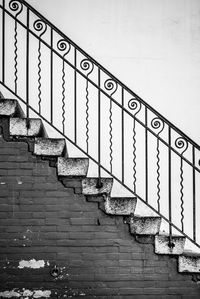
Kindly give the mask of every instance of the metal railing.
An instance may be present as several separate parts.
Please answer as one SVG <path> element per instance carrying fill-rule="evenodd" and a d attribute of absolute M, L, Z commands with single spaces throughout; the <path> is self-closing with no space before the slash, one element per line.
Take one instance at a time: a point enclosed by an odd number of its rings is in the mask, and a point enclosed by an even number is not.
<path fill-rule="evenodd" d="M 0 1 L 1 34 L 0 38 L 1 50 L 1 70 L 0 81 L 1 85 L 23 102 L 26 108 L 26 118 L 31 117 L 31 113 L 35 113 L 64 137 L 74 146 L 94 162 L 96 174 L 99 177 L 97 187 L 101 187 L 101 177 L 110 175 L 121 185 L 132 194 L 137 196 L 147 206 L 167 222 L 169 229 L 169 246 L 173 246 L 172 239 L 173 232 L 179 232 L 200 248 L 200 238 L 198 238 L 200 227 L 200 217 L 198 217 L 199 203 L 197 199 L 199 197 L 200 147 L 192 140 L 99 64 L 32 7 L 23 0 Z"/>

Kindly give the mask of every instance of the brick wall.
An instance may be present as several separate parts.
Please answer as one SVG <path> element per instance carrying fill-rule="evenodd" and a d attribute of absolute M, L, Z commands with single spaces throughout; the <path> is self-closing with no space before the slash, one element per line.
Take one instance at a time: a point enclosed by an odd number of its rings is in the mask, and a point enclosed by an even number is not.
<path fill-rule="evenodd" d="M 123 223 L 123 217 L 108 216 L 98 209 L 98 203 L 87 202 L 85 197 L 80 194 L 80 188 L 66 188 L 58 181 L 55 167 L 50 167 L 48 162 L 32 155 L 28 150 L 28 145 L 24 142 L 6 142 L 1 135 L 0 142 L 0 237 L 1 241 L 0 252 L 0 298 L 7 298 L 117 298 L 161 299 L 174 298 L 200 298 L 200 288 L 197 282 L 192 281 L 192 275 L 178 274 L 176 257 L 162 256 L 156 255 L 152 244 L 141 244 L 135 241 L 134 237 L 129 234 L 128 225 Z M 58 270 L 58 276 L 53 277 L 50 273 L 52 269 L 56 270 L 52 273 L 56 275 Z"/>

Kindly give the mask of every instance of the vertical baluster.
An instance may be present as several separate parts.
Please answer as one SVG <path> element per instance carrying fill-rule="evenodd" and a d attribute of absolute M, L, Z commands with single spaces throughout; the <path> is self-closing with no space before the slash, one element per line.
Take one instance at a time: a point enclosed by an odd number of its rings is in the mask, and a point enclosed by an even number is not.
<path fill-rule="evenodd" d="M 51 102 L 50 106 L 51 104 L 50 111 L 50 121 L 52 125 L 53 123 L 53 30 L 51 27 L 51 31 L 50 40 L 51 46 L 50 63 L 50 94 Z"/>
<path fill-rule="evenodd" d="M 23 8 L 23 7 L 22 3 L 17 2 L 12 0 L 12 1 L 9 2 L 9 8 L 13 11 L 15 12 L 15 18 L 14 35 L 14 78 L 15 94 L 17 94 L 17 90 L 18 76 L 18 40 L 17 19 L 18 15 L 22 12 Z"/>
<path fill-rule="evenodd" d="M 65 134 L 65 62 L 63 58 L 62 63 L 63 63 L 62 70 L 62 118 L 63 134 Z"/>
<path fill-rule="evenodd" d="M 141 108 L 142 107 L 140 102 L 138 100 L 134 99 L 130 99 L 128 103 L 129 110 L 130 109 L 134 111 L 133 122 L 133 161 L 133 190 L 135 194 L 136 192 L 136 183 L 137 179 L 136 174 L 136 136 L 135 119 L 136 115 L 140 112 Z"/>
<path fill-rule="evenodd" d="M 133 161 L 132 159 L 133 163 L 133 190 L 135 194 L 136 191 L 136 180 L 137 182 L 136 173 L 136 137 L 135 122 L 135 118 L 133 118 L 133 138 L 132 136 L 133 140 Z"/>
<path fill-rule="evenodd" d="M 184 231 L 184 202 L 183 198 L 184 196 L 183 189 L 184 191 L 183 180 L 183 160 L 181 156 L 180 167 L 180 187 L 181 199 L 180 197 L 181 201 L 181 226 L 183 233 Z"/>
<path fill-rule="evenodd" d="M 2 82 L 5 83 L 5 0 L 3 0 L 3 4 L 2 19 Z"/>
<path fill-rule="evenodd" d="M 65 70 L 65 57 L 69 52 L 71 48 L 71 45 L 66 40 L 62 39 L 57 42 L 57 46 L 59 50 L 64 52 L 62 59 L 62 120 L 63 134 L 65 134 L 65 75 L 66 77 Z"/>
<path fill-rule="evenodd" d="M 109 132 L 110 138 L 109 137 L 110 147 L 109 145 L 110 153 L 110 171 L 112 174 L 113 158 L 113 114 L 112 103 L 112 99 L 110 98 L 109 116 L 109 128 L 110 128 Z M 108 79 L 104 82 L 104 86 L 106 90 L 111 91 L 110 97 L 112 97 L 115 92 L 117 91 L 118 85 L 113 79 Z"/>
<path fill-rule="evenodd" d="M 89 100 L 88 77 L 92 72 L 94 68 L 94 64 L 89 60 L 87 59 L 83 59 L 80 65 L 83 70 L 88 71 L 87 75 L 86 84 L 86 140 L 87 154 L 89 151 Z"/>
<path fill-rule="evenodd" d="M 41 20 L 36 20 L 33 25 L 34 29 L 37 31 L 42 32 L 39 35 L 38 55 L 38 100 L 39 114 L 41 114 L 41 100 L 42 102 L 41 95 L 41 77 L 41 63 L 42 65 L 41 56 L 42 56 L 41 51 L 41 37 L 43 36 L 47 29 L 47 25 Z"/>
<path fill-rule="evenodd" d="M 122 183 L 124 183 L 124 145 L 125 147 L 124 142 L 124 89 L 122 86 L 122 108 L 121 110 L 122 114 L 121 118 L 122 116 L 122 138 L 121 136 L 122 140 L 122 167 L 121 165 L 122 169 Z"/>
<path fill-rule="evenodd" d="M 161 184 L 160 179 L 160 146 L 159 139 L 157 136 L 157 144 L 156 148 L 157 152 L 156 159 L 157 157 L 157 171 L 156 169 L 157 175 L 157 199 L 158 211 L 160 214 L 160 191 L 161 193 L 160 184 Z M 157 130 L 157 135 L 158 137 L 163 130 L 164 128 L 164 122 L 159 118 L 155 117 L 151 122 L 151 126 L 155 129 Z"/>
<path fill-rule="evenodd" d="M 171 223 L 172 219 L 171 202 L 171 170 L 171 129 L 169 125 L 168 130 L 168 194 L 169 212 L 169 241 L 168 246 L 171 248 L 175 247 L 172 241 L 172 227 Z"/>
<path fill-rule="evenodd" d="M 145 197 L 147 204 L 148 202 L 148 129 L 147 131 L 148 125 L 148 113 L 146 105 L 145 108 Z"/>
<path fill-rule="evenodd" d="M 74 49 L 74 64 L 75 68 L 74 73 L 74 141 L 76 145 L 77 142 L 77 74 L 76 70 L 77 64 L 77 51 L 75 47 Z"/>
<path fill-rule="evenodd" d="M 182 150 L 180 160 L 180 189 L 181 211 L 181 225 L 183 233 L 184 231 L 184 195 L 183 190 L 184 192 L 184 188 L 183 181 L 184 183 L 183 168 L 183 159 L 182 157 L 185 151 L 187 150 L 188 146 L 188 142 L 182 137 L 178 137 L 175 141 L 175 145 L 177 148 Z"/>
<path fill-rule="evenodd" d="M 101 75 L 100 68 L 98 68 L 98 175 L 97 188 L 101 188 L 102 187 L 101 176 L 101 169 L 100 165 L 101 161 L 101 93 L 100 89 L 101 85 Z"/>
<path fill-rule="evenodd" d="M 28 128 L 30 124 L 29 123 L 28 118 L 29 120 L 29 9 L 27 6 L 27 24 L 26 41 L 26 104 L 27 102 L 26 109 L 26 114 L 27 124 L 26 122 L 27 128 Z"/>
<path fill-rule="evenodd" d="M 193 175 L 192 173 L 193 179 L 192 178 L 193 183 L 193 239 L 196 243 L 196 183 L 195 168 L 194 169 L 195 163 L 195 149 L 194 144 L 192 148 L 192 152 L 193 168 Z"/>

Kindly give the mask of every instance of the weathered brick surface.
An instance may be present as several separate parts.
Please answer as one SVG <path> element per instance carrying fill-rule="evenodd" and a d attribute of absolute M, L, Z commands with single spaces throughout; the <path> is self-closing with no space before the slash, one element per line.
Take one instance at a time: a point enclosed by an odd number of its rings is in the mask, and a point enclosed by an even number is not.
<path fill-rule="evenodd" d="M 98 207 L 98 202 L 87 202 L 85 196 L 75 193 L 71 183 L 66 188 L 57 180 L 56 168 L 50 167 L 48 162 L 32 155 L 28 150 L 27 144 L 23 142 L 6 142 L 1 136 L 0 143 L 0 272 L 0 293 L 3 299 L 4 291 L 14 290 L 23 294 L 23 290 L 51 290 L 51 298 L 95 298 L 138 299 L 179 299 L 200 298 L 200 285 L 193 281 L 191 275 L 177 274 L 177 257 L 161 256 L 156 255 L 152 244 L 139 244 L 129 232 L 128 225 L 123 224 L 123 217 L 118 217 L 105 215 Z M 44 261 L 44 267 L 37 268 L 19 267 L 21 261 L 31 261 L 29 260 Z M 59 268 L 59 277 L 51 277 L 50 272 L 55 265 Z M 22 298 L 27 298 L 22 294 Z"/>

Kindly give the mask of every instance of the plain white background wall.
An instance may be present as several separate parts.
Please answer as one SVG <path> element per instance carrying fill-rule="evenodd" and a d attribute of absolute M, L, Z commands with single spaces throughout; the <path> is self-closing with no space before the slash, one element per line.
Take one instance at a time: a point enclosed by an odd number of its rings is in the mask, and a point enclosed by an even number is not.
<path fill-rule="evenodd" d="M 198 143 L 200 143 L 199 115 L 200 107 L 200 0 L 194 0 L 41 0 L 26 0 L 37 9 L 69 37 L 141 97 Z"/>

